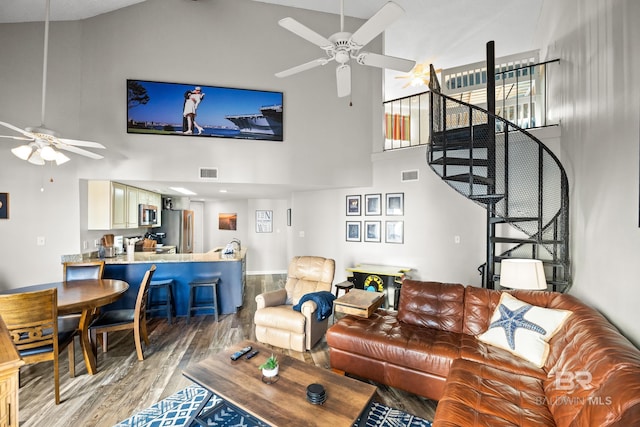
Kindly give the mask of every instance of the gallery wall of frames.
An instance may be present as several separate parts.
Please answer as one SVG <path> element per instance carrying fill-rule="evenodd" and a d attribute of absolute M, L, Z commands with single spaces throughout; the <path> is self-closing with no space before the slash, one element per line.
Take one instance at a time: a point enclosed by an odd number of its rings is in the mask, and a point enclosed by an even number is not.
<path fill-rule="evenodd" d="M 404 193 L 387 193 L 383 196 L 381 192 L 361 195 L 346 195 L 346 214 L 348 218 L 345 225 L 345 233 L 346 241 L 353 242 L 364 242 L 404 244 L 404 221 L 400 217 L 404 216 Z"/>

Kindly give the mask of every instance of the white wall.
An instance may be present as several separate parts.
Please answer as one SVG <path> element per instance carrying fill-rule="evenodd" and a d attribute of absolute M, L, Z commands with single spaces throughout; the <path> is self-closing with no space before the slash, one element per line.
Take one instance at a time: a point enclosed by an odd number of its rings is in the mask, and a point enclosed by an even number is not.
<path fill-rule="evenodd" d="M 597 307 L 637 345 L 640 341 L 640 315 L 637 307 L 640 300 L 640 249 L 639 202 L 640 84 L 637 73 L 640 68 L 640 3 L 635 0 L 612 1 L 608 0 L 546 0 L 544 6 L 538 33 L 539 44 L 546 53 L 545 59 L 561 58 L 553 99 L 559 101 L 562 132 L 562 158 L 570 180 L 571 240 L 574 285 L 571 292 Z"/>
<path fill-rule="evenodd" d="M 336 260 L 336 282 L 345 280 L 348 274 L 345 269 L 360 263 L 371 263 L 413 268 L 409 276 L 418 279 L 460 283 L 481 286 L 481 278 L 476 269 L 485 260 L 485 231 L 486 211 L 457 193 L 441 180 L 426 164 L 426 150 L 422 147 L 372 155 L 374 173 L 372 186 L 348 188 L 333 190 L 295 193 L 292 202 L 293 223 L 291 237 L 293 254 L 326 256 Z M 346 216 L 346 195 L 362 195 L 377 193 L 381 193 L 384 202 L 386 193 L 404 193 L 405 212 L 403 216 L 387 216 L 383 210 L 382 216 L 365 216 L 363 211 L 361 216 Z M 381 242 L 347 242 L 345 236 L 345 221 L 381 221 L 383 230 L 385 220 L 404 220 L 404 244 L 385 243 L 384 234 Z M 401 183 L 401 171 L 418 169 L 419 181 Z M 454 236 L 460 236 L 460 244 L 454 242 Z"/>

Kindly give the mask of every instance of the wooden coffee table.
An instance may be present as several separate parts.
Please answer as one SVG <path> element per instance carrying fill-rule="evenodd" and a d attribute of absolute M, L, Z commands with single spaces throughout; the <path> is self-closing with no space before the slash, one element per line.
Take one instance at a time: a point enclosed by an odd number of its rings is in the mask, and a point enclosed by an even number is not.
<path fill-rule="evenodd" d="M 334 310 L 337 312 L 355 315 L 367 318 L 381 306 L 384 301 L 384 294 L 380 292 L 375 292 L 358 289 L 353 289 L 353 290 L 334 300 Z"/>
<path fill-rule="evenodd" d="M 361 416 L 361 425 L 365 425 L 369 409 L 369 405 L 376 391 L 375 386 L 315 366 L 274 351 L 254 342 L 245 341 L 231 347 L 227 350 L 188 367 L 183 371 L 183 375 L 209 392 L 199 409 L 185 425 L 189 426 L 214 393 L 238 409 L 272 426 L 316 426 L 351 427 Z M 279 377 L 277 382 L 270 384 L 263 383 L 261 372 L 258 368 L 273 352 L 277 355 L 279 362 Z M 311 404 L 306 398 L 307 386 L 313 383 L 324 385 L 327 395 L 326 401 L 320 405 Z M 248 361 L 244 356 L 236 361 L 230 361 L 230 355 L 249 345 L 260 353 Z"/>

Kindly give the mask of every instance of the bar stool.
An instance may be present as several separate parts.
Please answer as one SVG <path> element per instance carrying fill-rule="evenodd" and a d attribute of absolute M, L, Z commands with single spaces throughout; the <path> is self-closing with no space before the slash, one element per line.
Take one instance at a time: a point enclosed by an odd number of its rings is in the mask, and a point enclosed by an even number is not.
<path fill-rule="evenodd" d="M 218 306 L 218 294 L 217 289 L 220 277 L 221 276 L 212 276 L 208 277 L 197 278 L 189 283 L 189 297 L 187 319 L 188 324 L 193 311 L 201 309 L 214 309 L 215 321 L 218 322 L 218 317 L 219 313 Z M 209 303 L 208 301 L 197 303 L 197 288 L 211 288 L 212 292 L 212 299 Z"/>
<path fill-rule="evenodd" d="M 349 292 L 354 286 L 354 283 L 349 281 L 345 281 L 340 283 L 335 284 L 336 289 L 335 293 L 336 299 L 339 295 L 340 290 L 344 291 L 345 294 Z"/>
<path fill-rule="evenodd" d="M 169 278 L 170 279 L 164 279 L 152 280 L 150 283 L 147 306 L 147 315 L 156 312 L 165 312 L 169 323 L 172 324 L 172 317 L 175 312 L 175 308 L 173 300 L 173 286 L 174 280 Z M 153 294 L 163 289 L 164 289 L 165 300 L 153 301 Z"/>

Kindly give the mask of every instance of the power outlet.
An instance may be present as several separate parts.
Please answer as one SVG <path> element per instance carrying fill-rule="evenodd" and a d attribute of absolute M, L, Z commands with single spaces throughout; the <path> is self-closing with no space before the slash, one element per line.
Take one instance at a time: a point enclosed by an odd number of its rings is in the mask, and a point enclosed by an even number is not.
<path fill-rule="evenodd" d="M 99 247 L 100 243 L 101 242 L 97 239 L 95 239 L 94 242 L 94 246 L 95 248 Z"/>
<path fill-rule="evenodd" d="M 88 248 L 88 243 L 89 245 L 88 241 L 83 241 L 83 250 L 87 250 Z"/>
<path fill-rule="evenodd" d="M 44 246 L 45 244 L 45 237 L 43 236 L 38 236 L 37 239 L 37 245 L 40 246 Z"/>
<path fill-rule="evenodd" d="M 456 235 L 455 237 L 454 235 L 454 243 L 456 244 L 460 244 L 461 240 L 460 236 Z"/>

